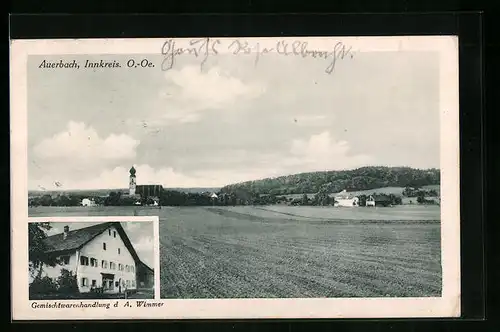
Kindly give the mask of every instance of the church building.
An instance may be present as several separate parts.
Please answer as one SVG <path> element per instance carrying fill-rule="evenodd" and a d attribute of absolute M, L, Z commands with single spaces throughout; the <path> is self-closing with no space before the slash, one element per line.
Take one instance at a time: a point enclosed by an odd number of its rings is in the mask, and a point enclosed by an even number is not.
<path fill-rule="evenodd" d="M 129 196 L 136 197 L 139 199 L 145 200 L 152 199 L 157 204 L 159 203 L 159 199 L 163 190 L 163 186 L 155 184 L 147 185 L 137 185 L 136 169 L 132 166 L 129 172 L 130 173 L 129 178 Z"/>

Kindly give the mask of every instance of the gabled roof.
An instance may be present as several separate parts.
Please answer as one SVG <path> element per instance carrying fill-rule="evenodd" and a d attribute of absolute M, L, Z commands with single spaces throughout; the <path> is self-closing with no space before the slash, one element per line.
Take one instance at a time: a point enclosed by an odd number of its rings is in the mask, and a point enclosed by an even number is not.
<path fill-rule="evenodd" d="M 58 234 L 47 237 L 44 241 L 48 248 L 47 253 L 57 253 L 62 252 L 75 251 L 81 248 L 102 233 L 112 226 L 116 228 L 122 240 L 136 262 L 142 263 L 130 240 L 120 222 L 106 222 L 95 225 L 70 231 L 69 231 L 65 240 L 63 233 Z"/>
<path fill-rule="evenodd" d="M 64 235 L 65 234 L 61 233 L 47 237 L 44 241 L 48 250 L 45 252 L 55 252 L 62 251 L 75 250 L 79 249 L 94 238 L 106 230 L 110 227 L 112 223 L 108 222 L 106 223 L 102 223 L 87 227 L 79 229 L 69 231 L 68 235 L 66 239 L 64 239 Z"/>
<path fill-rule="evenodd" d="M 351 200 L 356 198 L 358 196 L 351 195 L 347 195 L 343 194 L 341 195 L 335 195 L 334 198 L 344 200 Z"/>
<path fill-rule="evenodd" d="M 347 190 L 345 189 L 337 193 L 333 193 L 328 195 L 330 197 L 343 200 L 350 200 L 356 198 L 357 196 L 352 194 L 351 192 L 347 192 Z"/>
<path fill-rule="evenodd" d="M 155 271 L 153 269 L 153 268 L 150 267 L 145 263 L 144 262 L 140 261 L 138 265 L 139 265 L 143 267 L 151 272 Z"/>

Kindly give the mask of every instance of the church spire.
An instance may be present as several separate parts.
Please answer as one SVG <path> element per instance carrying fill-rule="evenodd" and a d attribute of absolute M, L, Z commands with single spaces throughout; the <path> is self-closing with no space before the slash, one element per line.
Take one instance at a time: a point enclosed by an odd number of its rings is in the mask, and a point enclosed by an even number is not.
<path fill-rule="evenodd" d="M 132 167 L 129 172 L 130 172 L 129 183 L 129 194 L 130 196 L 134 196 L 136 193 L 136 171 L 134 167 L 132 165 Z"/>

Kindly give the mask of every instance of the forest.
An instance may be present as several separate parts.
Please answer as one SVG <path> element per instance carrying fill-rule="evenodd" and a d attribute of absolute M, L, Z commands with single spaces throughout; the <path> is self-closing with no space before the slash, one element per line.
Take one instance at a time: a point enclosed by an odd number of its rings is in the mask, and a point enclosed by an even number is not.
<path fill-rule="evenodd" d="M 229 193 L 239 190 L 245 190 L 250 192 L 259 194 L 280 195 L 311 193 L 316 193 L 322 191 L 333 193 L 339 192 L 343 190 L 352 191 L 370 190 L 371 189 L 387 187 L 420 187 L 428 185 L 436 185 L 440 184 L 440 173 L 439 169 L 428 169 L 424 170 L 407 167 L 364 167 L 351 170 L 333 171 L 302 173 L 291 175 L 244 182 L 223 187 L 220 191 Z"/>

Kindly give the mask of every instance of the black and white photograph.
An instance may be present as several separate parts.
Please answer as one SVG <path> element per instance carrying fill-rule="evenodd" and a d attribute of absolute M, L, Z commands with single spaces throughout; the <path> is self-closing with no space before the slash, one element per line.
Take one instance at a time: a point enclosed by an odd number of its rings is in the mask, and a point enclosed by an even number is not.
<path fill-rule="evenodd" d="M 30 300 L 70 299 L 154 299 L 154 231 L 152 222 L 42 222 L 29 222 L 28 244 L 30 280 L 29 285 Z"/>
<path fill-rule="evenodd" d="M 159 295 L 161 300 L 235 300 L 233 316 L 244 317 L 243 310 L 257 317 L 297 315 L 299 304 L 291 306 L 289 315 L 268 304 L 250 306 L 243 300 L 294 299 L 402 299 L 392 306 L 395 314 L 410 307 L 409 299 L 421 299 L 416 315 L 456 314 L 459 295 L 458 126 L 456 46 L 452 37 L 416 37 L 400 38 L 207 38 L 128 40 L 48 43 L 25 57 L 26 137 L 26 169 L 24 205 L 29 217 L 159 217 Z M 154 267 L 146 258 L 149 238 L 137 238 L 129 223 L 96 225 L 85 229 L 59 223 L 48 231 L 43 225 L 29 225 L 46 236 L 48 252 L 30 242 L 30 250 L 37 250 L 29 268 L 40 282 L 52 267 L 38 258 L 57 259 L 71 268 L 51 273 L 52 281 L 64 272 L 75 279 L 77 291 L 103 297 L 142 296 L 139 279 L 126 279 L 117 265 Z M 106 238 L 113 227 L 120 236 L 121 250 L 131 259 L 119 263 L 114 245 L 104 251 L 102 242 L 94 242 L 103 255 L 84 253 L 92 233 Z M 350 315 L 357 302 L 349 302 L 341 312 L 327 314 L 328 307 L 303 312 L 320 317 Z M 201 306 L 191 312 L 198 317 L 212 317 L 218 306 L 202 307 L 204 302 L 189 302 Z M 105 260 L 116 264 L 115 273 L 101 270 Z M 376 302 L 362 302 L 374 311 L 366 316 L 376 317 Z"/>

